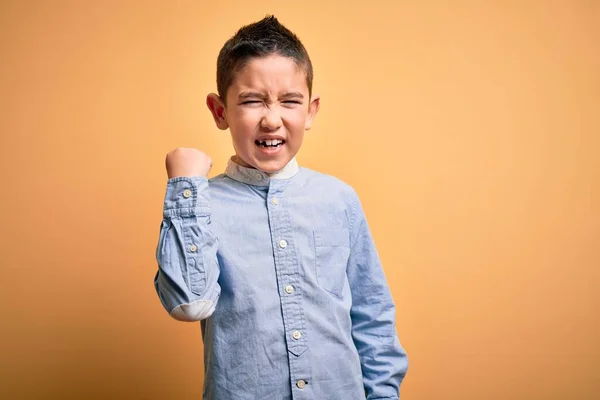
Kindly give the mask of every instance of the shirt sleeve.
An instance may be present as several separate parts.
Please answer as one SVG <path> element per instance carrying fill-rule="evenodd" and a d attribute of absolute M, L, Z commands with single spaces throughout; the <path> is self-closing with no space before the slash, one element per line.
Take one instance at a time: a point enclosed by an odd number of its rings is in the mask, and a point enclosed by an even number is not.
<path fill-rule="evenodd" d="M 164 204 L 163 214 L 156 254 L 158 269 L 154 282 L 155 288 L 163 306 L 173 318 L 183 321 L 198 321 L 210 317 L 214 311 L 221 289 L 217 282 L 219 274 L 219 267 L 217 259 L 217 240 L 210 228 L 210 203 L 208 181 L 206 177 L 178 177 L 168 180 Z"/>
<path fill-rule="evenodd" d="M 354 192 L 353 217 L 351 221 L 351 252 L 347 271 L 352 297 L 351 317 L 352 321 L 352 336 L 360 357 L 367 400 L 399 399 L 400 395 L 399 389 L 408 369 L 408 358 L 398 339 L 395 322 L 396 316 L 396 308 L 384 275 L 378 254 L 360 202 Z"/>

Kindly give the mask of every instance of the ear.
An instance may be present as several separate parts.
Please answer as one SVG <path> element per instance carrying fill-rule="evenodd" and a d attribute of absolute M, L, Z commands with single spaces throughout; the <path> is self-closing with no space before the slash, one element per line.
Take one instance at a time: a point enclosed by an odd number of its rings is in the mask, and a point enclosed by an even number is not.
<path fill-rule="evenodd" d="M 309 106 L 308 114 L 305 123 L 305 130 L 310 130 L 312 126 L 313 121 L 320 107 L 320 96 L 318 95 L 313 95 L 310 103 Z"/>
<path fill-rule="evenodd" d="M 211 93 L 207 96 L 206 103 L 213 116 L 217 127 L 222 130 L 226 130 L 229 126 L 227 121 L 225 105 L 221 98 L 215 93 Z"/>

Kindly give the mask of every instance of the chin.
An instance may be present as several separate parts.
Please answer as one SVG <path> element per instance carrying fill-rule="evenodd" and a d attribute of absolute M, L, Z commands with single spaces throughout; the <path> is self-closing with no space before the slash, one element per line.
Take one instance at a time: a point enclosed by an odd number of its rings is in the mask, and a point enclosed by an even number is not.
<path fill-rule="evenodd" d="M 290 160 L 273 160 L 269 161 L 257 162 L 256 168 L 263 172 L 268 173 L 275 173 L 281 170 L 286 166 L 289 161 Z"/>

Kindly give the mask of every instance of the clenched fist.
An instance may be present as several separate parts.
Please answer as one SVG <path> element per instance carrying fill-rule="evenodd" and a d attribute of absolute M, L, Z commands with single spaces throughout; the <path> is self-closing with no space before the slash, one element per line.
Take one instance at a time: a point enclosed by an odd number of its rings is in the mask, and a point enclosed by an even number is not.
<path fill-rule="evenodd" d="M 169 179 L 177 177 L 207 176 L 212 166 L 212 161 L 210 157 L 201 151 L 194 148 L 176 148 L 167 154 L 165 162 L 168 176 Z"/>

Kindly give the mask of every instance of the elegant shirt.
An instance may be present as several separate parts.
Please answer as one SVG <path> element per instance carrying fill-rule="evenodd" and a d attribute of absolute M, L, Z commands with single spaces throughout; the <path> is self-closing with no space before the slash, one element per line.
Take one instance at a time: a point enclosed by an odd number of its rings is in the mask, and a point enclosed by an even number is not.
<path fill-rule="evenodd" d="M 185 321 L 201 321 L 205 360 L 204 400 L 242 400 L 247 399 L 278 400 L 352 400 L 399 399 L 399 388 L 407 370 L 407 357 L 397 337 L 395 323 L 395 308 L 360 201 L 352 187 L 333 177 L 300 167 L 294 158 L 282 171 L 273 175 L 239 165 L 230 160 L 225 173 L 208 180 L 203 177 L 179 177 L 168 180 L 157 252 L 158 270 L 155 279 L 155 288 L 163 305 L 173 318 Z"/>

